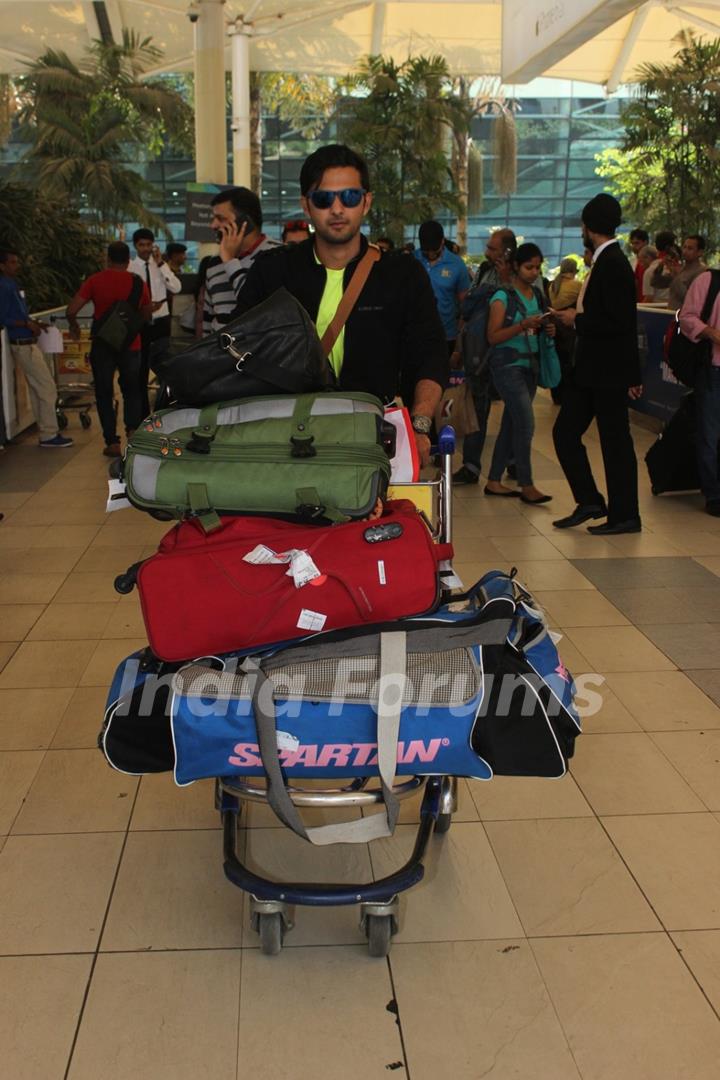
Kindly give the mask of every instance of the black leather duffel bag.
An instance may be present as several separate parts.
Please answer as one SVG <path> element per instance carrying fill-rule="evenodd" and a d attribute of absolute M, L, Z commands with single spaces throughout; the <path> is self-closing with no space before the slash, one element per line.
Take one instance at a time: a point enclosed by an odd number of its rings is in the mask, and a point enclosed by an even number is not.
<path fill-rule="evenodd" d="M 158 362 L 156 370 L 168 387 L 171 399 L 183 404 L 197 406 L 236 399 L 273 394 L 303 394 L 334 388 L 334 374 L 324 354 L 314 325 L 302 305 L 286 290 L 281 288 L 265 300 L 226 325 L 222 330 L 201 340 L 181 353 Z"/>

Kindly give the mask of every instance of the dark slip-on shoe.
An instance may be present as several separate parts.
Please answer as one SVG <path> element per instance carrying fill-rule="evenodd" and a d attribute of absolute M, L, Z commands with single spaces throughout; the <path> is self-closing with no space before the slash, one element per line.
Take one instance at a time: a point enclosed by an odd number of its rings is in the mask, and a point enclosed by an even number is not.
<path fill-rule="evenodd" d="M 597 504 L 592 505 L 578 505 L 570 515 L 552 522 L 554 527 L 560 529 L 568 528 L 580 525 L 591 519 L 597 519 L 607 516 L 607 509 L 603 505 Z"/>
<path fill-rule="evenodd" d="M 640 517 L 614 523 L 607 522 L 594 526 L 589 526 L 587 531 L 593 535 L 605 536 L 606 535 L 615 535 L 631 533 L 640 533 L 642 528 Z"/>

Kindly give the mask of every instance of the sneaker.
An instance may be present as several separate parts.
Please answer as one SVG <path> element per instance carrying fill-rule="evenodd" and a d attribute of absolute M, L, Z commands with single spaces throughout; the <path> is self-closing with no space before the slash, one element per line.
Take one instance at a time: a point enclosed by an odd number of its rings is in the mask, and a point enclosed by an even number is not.
<path fill-rule="evenodd" d="M 458 471 L 453 474 L 452 479 L 453 483 L 462 485 L 467 484 L 477 484 L 479 481 L 479 474 L 474 472 L 465 466 L 462 466 Z"/>
<path fill-rule="evenodd" d="M 41 448 L 67 448 L 74 445 L 73 439 L 65 437 L 58 432 L 54 437 L 38 441 Z"/>
<path fill-rule="evenodd" d="M 720 499 L 711 499 L 706 502 L 705 512 L 715 517 L 720 517 Z"/>
<path fill-rule="evenodd" d="M 113 458 L 118 458 L 122 456 L 121 445 L 119 439 L 105 446 L 103 450 L 104 457 L 105 456 Z"/>

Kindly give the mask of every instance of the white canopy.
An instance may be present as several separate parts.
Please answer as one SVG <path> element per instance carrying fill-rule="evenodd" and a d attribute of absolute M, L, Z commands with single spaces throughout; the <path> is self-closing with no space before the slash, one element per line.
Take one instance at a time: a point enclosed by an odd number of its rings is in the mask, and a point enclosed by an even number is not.
<path fill-rule="evenodd" d="M 434 0 L 427 2 L 396 0 L 341 2 L 327 0 L 227 0 L 222 11 L 228 25 L 237 20 L 250 38 L 250 66 L 252 70 L 290 70 L 342 75 L 348 73 L 363 54 L 383 52 L 403 61 L 410 54 L 443 53 L 454 73 L 498 74 L 500 61 L 501 1 L 473 2 L 466 0 Z M 25 61 L 36 57 L 48 47 L 66 51 L 73 59 L 81 56 L 84 45 L 111 32 L 116 41 L 121 41 L 123 27 L 132 28 L 153 40 L 165 53 L 164 70 L 183 70 L 193 67 L 193 5 L 186 0 L 106 0 L 96 3 L 67 0 L 1 0 L 0 71 L 22 73 Z M 229 39 L 225 67 L 230 70 Z"/>
<path fill-rule="evenodd" d="M 383 52 L 403 61 L 411 53 L 442 53 L 453 72 L 471 75 L 500 74 L 502 2 L 465 0 L 383 0 L 342 3 L 324 0 L 227 0 L 222 11 L 228 25 L 237 20 L 250 39 L 250 67 L 254 70 L 289 70 L 345 74 L 363 54 Z M 506 82 L 522 82 L 540 74 L 605 84 L 611 90 L 630 79 L 639 62 L 670 59 L 674 50 L 672 39 L 683 26 L 720 37 L 720 0 L 650 0 L 646 2 L 574 0 L 573 4 L 552 4 L 545 0 L 506 0 L 506 6 L 520 13 L 510 26 L 515 51 L 535 52 L 539 61 L 512 71 L 504 64 Z M 185 70 L 193 66 L 193 4 L 186 0 L 21 0 L 0 0 L 0 72 L 23 73 L 25 63 L 52 46 L 78 59 L 89 40 L 110 36 L 121 41 L 123 27 L 133 28 L 149 37 L 165 52 L 163 70 Z M 574 14 L 576 24 L 558 48 L 544 55 L 538 41 L 543 30 L 559 19 L 572 23 Z M 231 67 L 229 42 L 225 69 Z M 578 18 L 590 7 L 593 16 Z"/>

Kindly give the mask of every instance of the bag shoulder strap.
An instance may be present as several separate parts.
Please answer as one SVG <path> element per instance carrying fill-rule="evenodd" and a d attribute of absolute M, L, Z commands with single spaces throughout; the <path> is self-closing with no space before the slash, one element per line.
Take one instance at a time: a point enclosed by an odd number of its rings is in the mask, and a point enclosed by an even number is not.
<path fill-rule="evenodd" d="M 325 358 L 329 356 L 336 341 L 351 312 L 368 277 L 373 264 L 380 259 L 380 249 L 375 245 L 369 244 L 366 252 L 358 264 L 354 273 L 343 294 L 337 309 L 321 340 L 321 345 Z"/>
<path fill-rule="evenodd" d="M 406 636 L 402 631 L 382 634 L 380 641 L 380 678 L 378 682 L 377 721 L 377 745 L 378 767 L 385 812 L 351 821 L 313 827 L 306 827 L 287 790 L 278 754 L 276 719 L 273 694 L 274 686 L 255 658 L 249 656 L 240 668 L 251 678 L 253 711 L 257 733 L 260 755 L 267 780 L 267 802 L 278 818 L 298 835 L 316 845 L 343 843 L 366 843 L 371 840 L 393 835 L 401 807 L 392 787 L 397 763 L 397 751 L 406 675 Z"/>

